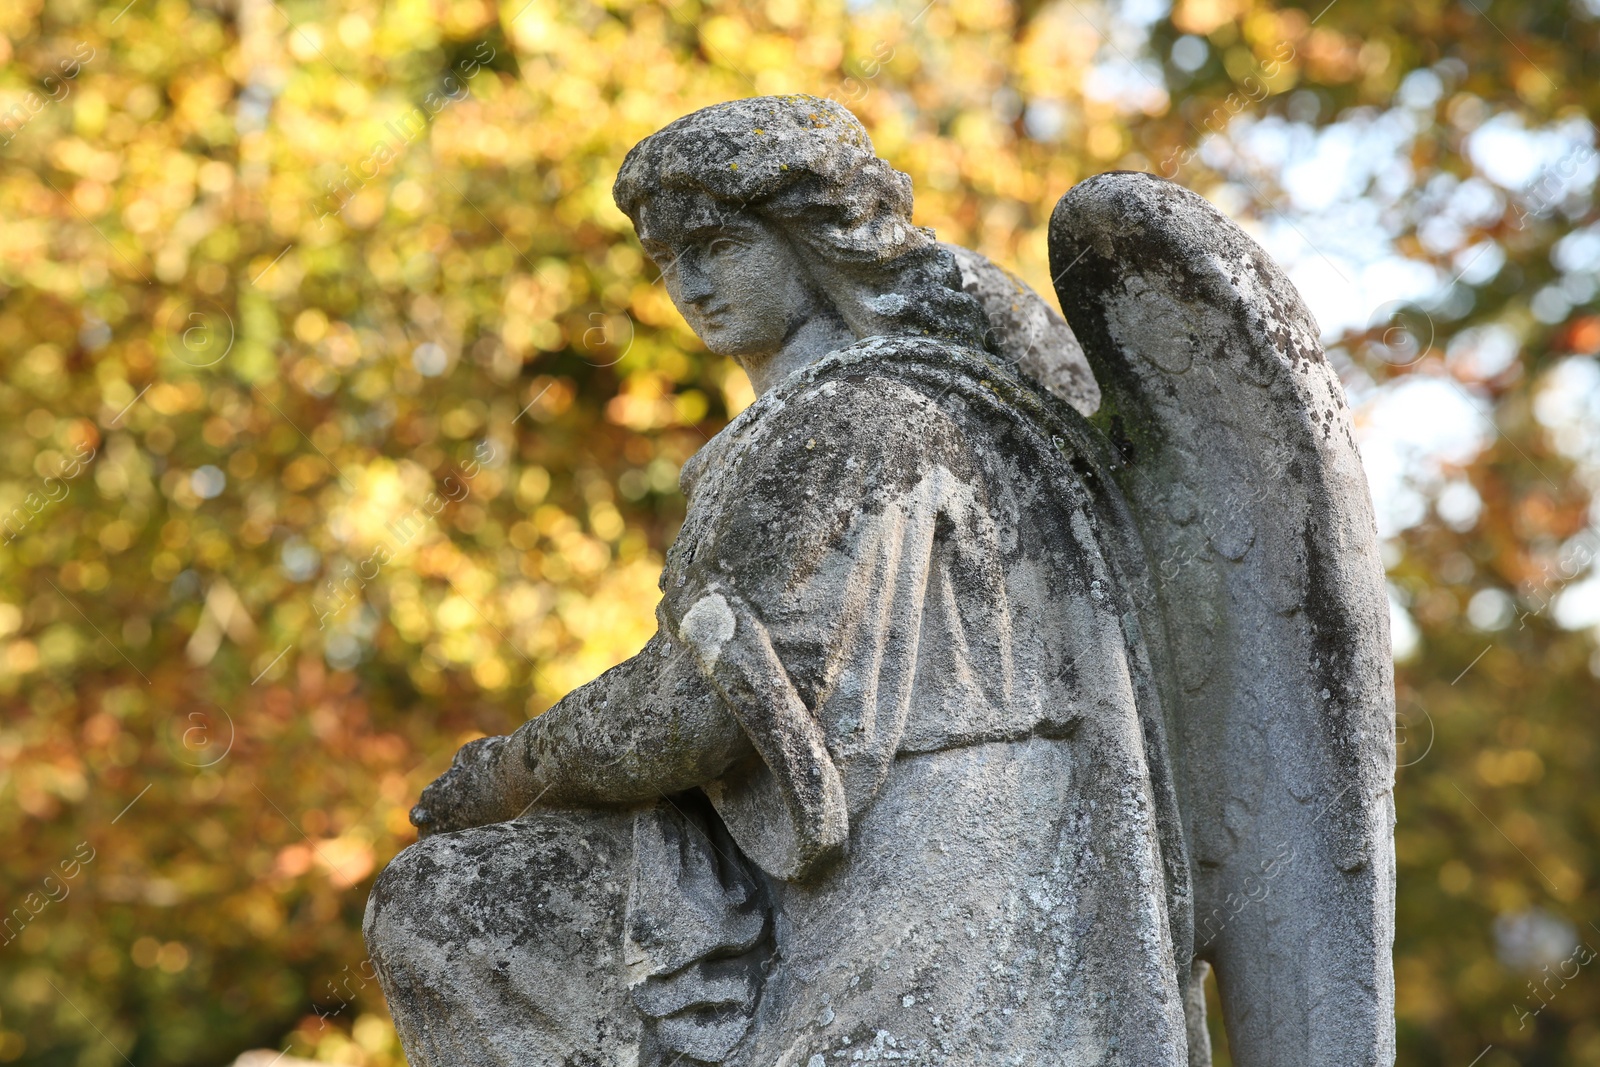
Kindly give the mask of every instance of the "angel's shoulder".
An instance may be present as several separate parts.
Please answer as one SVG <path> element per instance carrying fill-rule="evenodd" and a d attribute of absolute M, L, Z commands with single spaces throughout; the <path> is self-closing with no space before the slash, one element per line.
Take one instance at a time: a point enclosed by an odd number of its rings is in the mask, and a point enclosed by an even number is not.
<path fill-rule="evenodd" d="M 800 382 L 778 401 L 763 421 L 766 434 L 788 435 L 792 431 L 804 428 L 809 436 L 823 435 L 835 440 L 860 442 L 864 448 L 880 447 L 893 441 L 939 438 L 957 429 L 958 418 L 941 400 L 939 389 L 911 374 L 899 362 L 858 362 Z"/>

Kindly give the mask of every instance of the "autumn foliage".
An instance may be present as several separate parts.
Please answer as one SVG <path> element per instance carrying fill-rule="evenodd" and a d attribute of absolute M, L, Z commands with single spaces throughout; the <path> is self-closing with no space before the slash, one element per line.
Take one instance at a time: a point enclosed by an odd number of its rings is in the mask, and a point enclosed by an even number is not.
<path fill-rule="evenodd" d="M 1576 148 L 1516 186 L 1473 146 L 1495 122 L 1580 140 L 1600 99 L 1600 22 L 1585 3 L 1344 0 L 1303 10 L 1263 0 L 812 2 L 137 0 L 15 0 L 0 8 L 0 836 L 0 1064 L 224 1064 L 249 1047 L 378 1067 L 403 1063 L 358 932 L 373 875 L 413 838 L 406 810 L 462 741 L 507 730 L 640 646 L 651 631 L 661 556 L 683 514 L 677 468 L 751 398 L 741 373 L 704 350 L 678 317 L 609 194 L 623 152 L 666 121 L 711 102 L 763 92 L 831 95 L 859 113 L 883 155 L 914 178 L 918 221 L 1009 266 L 1048 293 L 1044 224 L 1057 197 L 1083 176 L 1115 167 L 1157 171 L 1208 195 L 1279 249 L 1317 212 L 1273 153 L 1252 152 L 1249 131 L 1287 130 L 1284 142 L 1399 123 L 1398 139 L 1352 150 L 1345 198 L 1397 255 L 1440 272 L 1438 292 L 1329 337 L 1362 427 L 1410 382 L 1460 390 L 1476 406 L 1480 444 L 1413 478 L 1413 514 L 1385 531 L 1396 599 L 1416 634 L 1401 676 L 1398 981 L 1402 1063 L 1508 1065 L 1600 1063 L 1600 969 L 1574 961 L 1600 934 L 1600 807 L 1593 791 L 1598 664 L 1589 625 L 1569 618 L 1590 562 L 1574 563 L 1600 461 L 1596 249 L 1569 240 L 1595 223 L 1589 160 Z M 1514 351 L 1496 364 L 1485 345 L 1504 335 Z M 1396 347 L 1394 323 L 1427 336 Z"/>

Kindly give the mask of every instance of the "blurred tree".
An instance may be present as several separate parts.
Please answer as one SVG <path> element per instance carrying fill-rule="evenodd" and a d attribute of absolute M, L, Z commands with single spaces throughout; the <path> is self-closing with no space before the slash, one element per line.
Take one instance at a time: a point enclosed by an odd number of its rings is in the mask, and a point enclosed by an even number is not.
<path fill-rule="evenodd" d="M 1422 454 L 1381 497 L 1402 638 L 1398 976 L 1402 1061 L 1411 1065 L 1600 1063 L 1600 967 L 1575 962 L 1600 942 L 1594 732 L 1590 490 L 1600 477 L 1594 110 L 1600 103 L 1600 7 L 1547 2 L 1336 0 L 1304 10 L 1261 0 L 749 2 L 154 0 L 14 0 L 0 24 L 0 807 L 8 848 L 0 893 L 0 1062 L 218 1064 L 258 1044 L 354 1065 L 402 1062 L 358 935 L 370 879 L 410 839 L 407 806 L 466 738 L 508 729 L 639 646 L 652 628 L 660 556 L 682 516 L 677 467 L 751 397 L 740 373 L 705 352 L 676 316 L 608 193 L 625 149 L 678 114 L 729 97 L 786 91 L 831 95 L 862 115 L 882 154 L 914 178 L 920 220 L 1049 288 L 1042 226 L 1056 198 L 1082 176 L 1116 166 L 1154 170 L 1212 196 L 1289 262 L 1320 313 L 1375 462 L 1392 422 L 1467 421 L 1466 447 Z"/>

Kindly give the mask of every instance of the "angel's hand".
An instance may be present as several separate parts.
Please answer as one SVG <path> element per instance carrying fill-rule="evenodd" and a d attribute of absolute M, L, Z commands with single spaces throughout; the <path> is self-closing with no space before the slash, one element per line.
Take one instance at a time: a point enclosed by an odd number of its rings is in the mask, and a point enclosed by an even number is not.
<path fill-rule="evenodd" d="M 449 770 L 424 789 L 417 805 L 411 810 L 410 819 L 421 837 L 484 825 L 501 820 L 505 817 L 501 810 L 504 790 L 498 776 L 499 754 L 510 738 L 499 736 L 473 740 L 459 749 Z"/>

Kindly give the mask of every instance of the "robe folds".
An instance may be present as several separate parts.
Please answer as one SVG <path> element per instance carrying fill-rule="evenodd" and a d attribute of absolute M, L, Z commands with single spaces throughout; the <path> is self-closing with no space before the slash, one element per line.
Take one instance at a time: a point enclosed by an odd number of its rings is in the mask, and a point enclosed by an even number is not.
<path fill-rule="evenodd" d="M 739 745 L 706 735 L 730 754 L 718 775 L 657 801 L 531 812 L 511 822 L 429 837 L 401 854 L 376 885 L 367 915 L 368 943 L 415 1067 L 465 1063 L 637 1065 L 697 1062 L 802 1067 L 884 1060 L 953 1065 L 1039 1064 L 1180 1067 L 1189 1063 L 1185 1004 L 1192 1010 L 1192 900 L 1156 681 L 1135 595 L 1149 584 L 1133 525 L 1107 471 L 1115 463 L 1077 412 L 985 354 L 929 337 L 861 340 L 792 375 L 742 413 L 684 467 L 688 513 L 661 575 L 660 632 L 643 653 L 566 698 L 589 707 L 676 708 L 686 732 L 715 713 L 738 724 Z M 595 760 L 627 742 L 599 727 L 574 744 Z"/>

